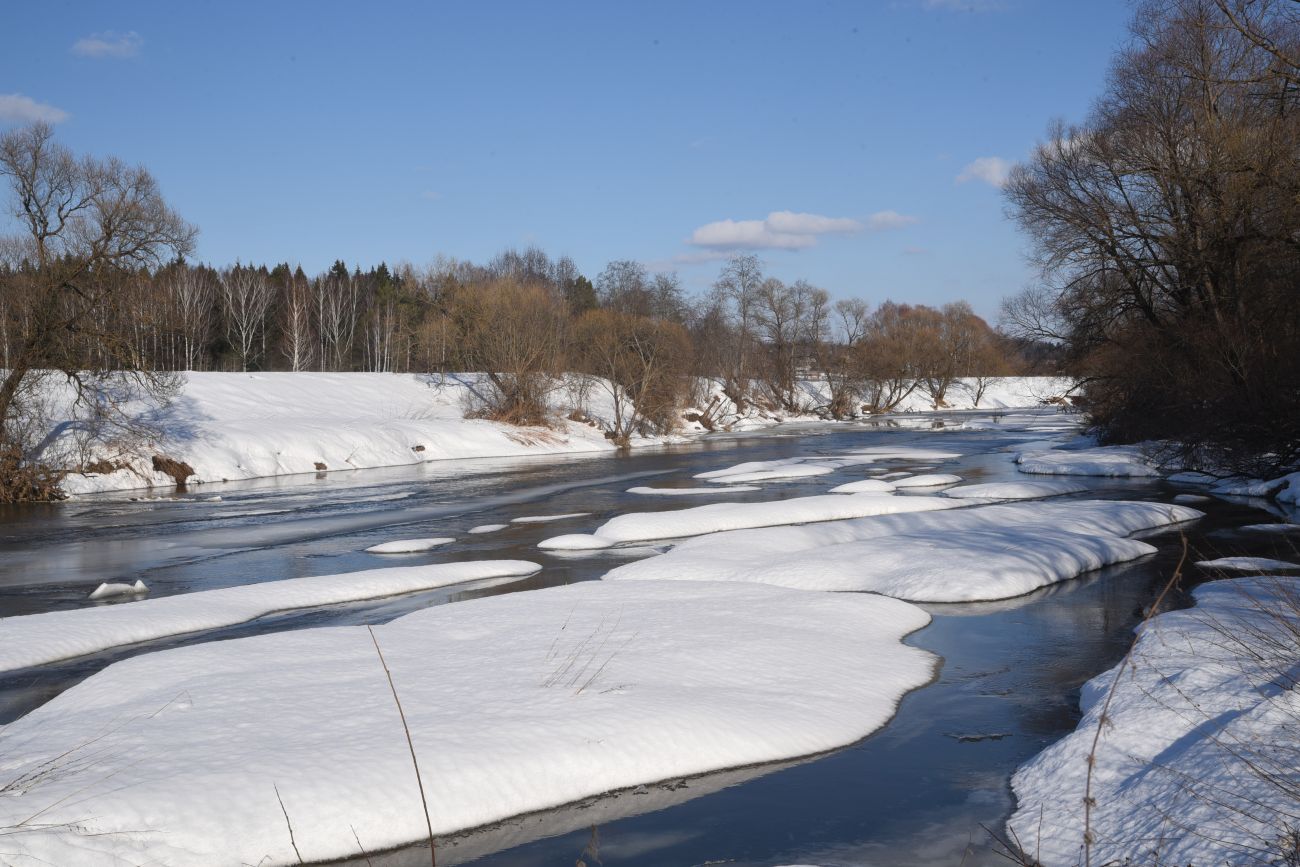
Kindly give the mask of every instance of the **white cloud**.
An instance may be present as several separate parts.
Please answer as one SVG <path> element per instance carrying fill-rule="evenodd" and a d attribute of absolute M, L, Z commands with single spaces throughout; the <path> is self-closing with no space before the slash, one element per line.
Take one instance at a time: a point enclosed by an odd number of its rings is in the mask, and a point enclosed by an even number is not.
<path fill-rule="evenodd" d="M 774 211 L 761 220 L 723 220 L 709 223 L 696 229 L 687 241 L 693 246 L 727 250 L 744 249 L 776 249 L 797 250 L 815 246 L 819 236 L 834 234 L 850 234 L 866 230 L 877 231 L 896 228 L 916 222 L 916 218 L 903 215 L 893 211 L 884 211 L 871 215 L 865 222 L 854 219 L 788 211 Z"/>
<path fill-rule="evenodd" d="M 144 43 L 143 37 L 135 31 L 120 33 L 113 31 L 104 31 L 79 39 L 72 47 L 72 53 L 85 57 L 118 59 L 132 57 L 138 54 Z"/>
<path fill-rule="evenodd" d="M 995 187 L 1003 187 L 1007 181 L 1013 164 L 1009 161 L 995 156 L 978 158 L 966 165 L 956 179 L 957 183 L 966 183 L 973 180 L 979 180 Z"/>
<path fill-rule="evenodd" d="M 874 213 L 868 217 L 866 224 L 868 229 L 875 231 L 883 231 L 897 229 L 920 222 L 918 217 L 904 215 L 892 210 L 887 210 Z"/>
<path fill-rule="evenodd" d="M 19 93 L 0 94 L 0 120 L 19 123 L 31 123 L 40 121 L 56 124 L 67 120 L 70 116 L 66 111 L 44 103 L 40 103 Z"/>

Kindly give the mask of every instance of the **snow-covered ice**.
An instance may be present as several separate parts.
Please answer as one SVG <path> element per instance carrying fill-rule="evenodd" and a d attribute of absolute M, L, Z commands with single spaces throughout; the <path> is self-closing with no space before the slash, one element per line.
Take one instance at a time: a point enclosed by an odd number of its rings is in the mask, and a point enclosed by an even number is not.
<path fill-rule="evenodd" d="M 837 596 L 760 587 L 652 582 L 587 582 L 424 609 L 375 628 L 409 724 L 435 834 L 446 834 L 629 786 L 811 754 L 856 742 L 889 721 L 902 695 L 931 679 L 935 658 L 899 640 L 929 620 L 921 608 L 875 595 Z M 288 824 L 304 862 L 355 856 L 359 845 L 373 851 L 421 840 L 427 830 L 402 724 L 369 633 L 362 627 L 334 627 L 278 633 L 166 650 L 115 663 L 0 731 L 1 827 L 28 821 L 31 831 L 5 835 L 5 857 L 20 863 L 163 863 L 174 866 L 298 863 Z"/>
<path fill-rule="evenodd" d="M 960 453 L 950 451 L 919 447 L 883 446 L 853 449 L 852 454 L 871 458 L 872 461 L 902 460 L 920 462 L 949 460 L 963 457 Z"/>
<path fill-rule="evenodd" d="M 720 484 L 741 484 L 759 481 L 786 480 L 828 474 L 835 471 L 838 467 L 830 464 L 813 462 L 803 458 L 792 458 L 767 461 L 756 461 L 746 462 L 727 468 L 695 474 L 694 478 L 701 479 Z"/>
<path fill-rule="evenodd" d="M 470 528 L 467 532 L 470 534 L 482 534 L 494 532 L 507 528 L 509 524 L 485 524 Z"/>
<path fill-rule="evenodd" d="M 1288 523 L 1271 523 L 1267 524 L 1255 524 L 1242 526 L 1240 529 L 1244 531 L 1272 533 L 1289 533 L 1300 532 L 1300 525 Z"/>
<path fill-rule="evenodd" d="M 666 580 L 764 583 L 811 590 L 868 591 L 915 601 L 954 602 L 1007 599 L 1106 565 L 1139 558 L 1157 549 L 1126 535 L 1201 517 L 1201 513 L 1186 507 L 1142 502 L 1108 501 L 1064 501 L 986 505 L 949 511 L 894 514 L 822 524 L 723 533 L 683 542 L 664 554 L 620 566 L 603 576 L 608 580 Z M 955 502 L 941 498 L 880 498 L 905 503 Z"/>
<path fill-rule="evenodd" d="M 857 481 L 843 484 L 830 489 L 830 493 L 843 493 L 847 494 L 858 493 L 889 493 L 895 491 L 895 485 L 882 479 L 864 479 Z"/>
<path fill-rule="evenodd" d="M 418 538 L 392 541 L 375 545 L 365 549 L 367 553 L 388 554 L 395 554 L 423 552 L 455 541 L 454 537 L 435 537 L 433 538 Z"/>
<path fill-rule="evenodd" d="M 120 582 L 108 582 L 102 583 L 88 595 L 88 599 L 95 600 L 120 596 L 144 594 L 148 592 L 148 588 L 142 580 L 138 580 L 131 584 Z"/>
<path fill-rule="evenodd" d="M 1159 471 L 1146 460 L 1137 447 L 1103 447 L 1079 450 L 1023 451 L 1015 459 L 1021 472 L 1033 474 L 1099 476 L 1104 477 L 1154 477 L 1160 475 Z"/>
<path fill-rule="evenodd" d="M 0 618 L 0 671 L 7 671 L 89 654 L 120 646 L 239 624 L 276 612 L 352 602 L 431 589 L 475 580 L 529 575 L 541 568 L 537 563 L 514 560 L 487 560 L 456 563 L 379 569 L 332 575 L 287 579 L 157 598 L 135 603 Z"/>
<path fill-rule="evenodd" d="M 1048 481 L 989 483 L 966 485 L 949 488 L 942 492 L 943 496 L 962 499 L 975 498 L 1007 500 L 1036 499 L 1083 492 L 1088 488 L 1084 485 L 1071 482 L 1054 480 Z"/>
<path fill-rule="evenodd" d="M 521 524 L 542 523 L 546 523 L 576 518 L 585 516 L 591 513 L 587 512 L 577 512 L 560 514 L 529 516 L 519 517 L 512 519 L 511 523 Z"/>
<path fill-rule="evenodd" d="M 1206 502 L 1213 499 L 1207 496 L 1195 494 L 1185 494 L 1178 494 L 1173 497 L 1173 501 L 1177 503 L 1195 503 Z"/>
<path fill-rule="evenodd" d="M 962 477 L 951 474 L 924 474 L 920 475 L 912 475 L 892 482 L 896 488 L 921 488 L 938 487 L 957 484 L 963 481 Z"/>
<path fill-rule="evenodd" d="M 1231 556 L 1208 560 L 1197 561 L 1195 565 L 1200 568 L 1208 570 L 1254 572 L 1283 571 L 1292 571 L 1300 569 L 1300 564 L 1271 558 L 1244 556 Z"/>
<path fill-rule="evenodd" d="M 1295 749 L 1300 740 L 1300 693 L 1297 689 L 1296 660 L 1300 658 L 1300 584 L 1293 578 L 1263 577 L 1217 581 L 1195 588 L 1195 608 L 1158 615 L 1142 628 L 1130 661 L 1091 680 L 1082 691 L 1083 718 L 1075 731 L 1020 768 L 1011 780 L 1019 807 L 1008 824 L 1023 848 L 1049 867 L 1067 867 L 1081 863 L 1084 837 L 1083 804 L 1089 756 L 1103 713 L 1107 721 L 1099 736 L 1092 787 L 1091 864 L 1284 864 L 1282 843 L 1300 808 L 1295 788 Z"/>
<path fill-rule="evenodd" d="M 639 486 L 628 489 L 627 493 L 642 495 L 661 496 L 677 496 L 716 495 L 722 493 L 752 492 L 762 490 L 756 486 L 739 484 L 722 487 L 694 488 L 689 487 L 675 488 L 663 488 Z"/>
<path fill-rule="evenodd" d="M 624 514 L 611 519 L 591 534 L 572 534 L 550 538 L 540 543 L 541 549 L 584 550 L 607 548 L 622 543 L 680 538 L 737 529 L 832 521 L 901 512 L 937 510 L 959 506 L 958 502 L 925 497 L 900 498 L 885 494 L 862 494 L 842 495 L 829 494 L 817 496 L 751 503 L 720 503 L 679 510 Z"/>

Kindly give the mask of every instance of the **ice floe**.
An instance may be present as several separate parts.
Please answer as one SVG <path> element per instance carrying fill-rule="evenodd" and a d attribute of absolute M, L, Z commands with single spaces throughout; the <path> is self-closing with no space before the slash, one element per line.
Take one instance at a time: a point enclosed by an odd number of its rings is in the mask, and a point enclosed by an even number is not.
<path fill-rule="evenodd" d="M 1129 661 L 1085 684 L 1080 702 L 1084 715 L 1076 730 L 1018 769 L 1011 782 L 1019 805 L 1009 824 L 1021 847 L 1047 867 L 1069 867 L 1083 862 L 1084 806 L 1088 767 L 1092 763 L 1091 864 L 1286 864 L 1287 833 L 1300 809 L 1294 786 L 1296 745 L 1300 740 L 1300 698 L 1296 686 L 1296 661 L 1300 656 L 1300 586 L 1295 579 L 1263 577 L 1211 582 L 1195 589 L 1195 608 L 1158 615 L 1144 626 Z"/>
<path fill-rule="evenodd" d="M 751 503 L 720 503 L 679 510 L 623 514 L 611 519 L 591 534 L 572 534 L 550 538 L 540 543 L 541 549 L 586 550 L 607 548 L 617 544 L 679 538 L 728 530 L 841 520 L 901 512 L 937 510 L 959 506 L 957 502 L 925 497 L 900 498 L 885 494 L 853 494 L 848 496 L 829 494 L 817 496 Z"/>
<path fill-rule="evenodd" d="M 895 485 L 882 479 L 865 479 L 848 483 L 830 489 L 830 493 L 889 493 L 895 490 Z"/>
<path fill-rule="evenodd" d="M 133 583 L 109 582 L 102 583 L 88 595 L 88 599 L 93 600 L 132 595 L 141 595 L 148 592 L 148 588 L 142 580 L 138 580 Z"/>
<path fill-rule="evenodd" d="M 1086 486 L 1078 483 L 1053 480 L 1049 481 L 988 483 L 965 485 L 949 488 L 941 493 L 945 497 L 965 499 L 972 498 L 1007 500 L 1036 499 L 1083 492 L 1087 490 Z"/>
<path fill-rule="evenodd" d="M 919 488 L 938 487 L 957 484 L 963 481 L 962 477 L 951 474 L 925 474 L 921 475 L 914 475 L 893 481 L 895 488 Z"/>
<path fill-rule="evenodd" d="M 395 554 L 423 552 L 455 541 L 454 537 L 437 537 L 433 538 L 419 538 L 393 541 L 379 544 L 366 548 L 365 551 L 369 553 L 386 554 Z"/>
<path fill-rule="evenodd" d="M 0 618 L 0 671 L 19 669 L 147 641 L 239 624 L 276 612 L 350 602 L 420 591 L 475 580 L 529 575 L 542 568 L 533 562 L 514 560 L 485 560 L 478 561 L 369 570 L 350 573 L 279 580 L 151 599 L 127 605 L 99 606 L 73 610 Z"/>
<path fill-rule="evenodd" d="M 374 629 L 411 730 L 435 834 L 447 834 L 639 784 L 807 755 L 850 744 L 883 726 L 904 694 L 931 679 L 935 658 L 899 640 L 929 620 L 916 606 L 873 595 L 843 597 L 770 588 L 655 582 L 584 583 L 424 609 Z M 36 863 L 284 864 L 348 857 L 419 841 L 427 829 L 404 730 L 369 632 L 359 626 L 285 632 L 160 651 L 113 664 L 0 731 L 1 827 L 29 821 L 30 831 L 5 835 L 5 858 Z"/>
<path fill-rule="evenodd" d="M 726 533 L 685 541 L 666 553 L 615 568 L 604 576 L 607 580 L 674 580 L 766 583 L 810 590 L 869 591 L 914 601 L 949 602 L 992 600 L 1016 596 L 1103 566 L 1140 557 L 1157 549 L 1144 542 L 1125 537 L 1133 533 L 1198 518 L 1202 513 L 1183 506 L 1123 501 L 1067 501 L 989 505 L 939 512 L 888 514 L 857 520 Z M 941 498 L 891 498 L 902 503 L 955 502 Z"/>
<path fill-rule="evenodd" d="M 484 525 L 479 525 L 469 529 L 466 533 L 473 534 L 482 534 L 494 532 L 507 528 L 509 524 L 486 524 Z"/>
<path fill-rule="evenodd" d="M 519 517 L 512 519 L 511 523 L 521 524 L 536 523 L 546 523 L 586 516 L 591 513 L 585 512 Z"/>

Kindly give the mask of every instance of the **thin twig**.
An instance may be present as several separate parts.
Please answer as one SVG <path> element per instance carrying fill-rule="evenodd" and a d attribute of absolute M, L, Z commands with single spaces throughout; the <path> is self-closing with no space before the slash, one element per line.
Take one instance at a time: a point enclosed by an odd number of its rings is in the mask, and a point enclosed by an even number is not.
<path fill-rule="evenodd" d="M 291 844 L 300 865 L 305 863 L 305 862 L 296 844 L 293 828 L 288 814 L 282 798 L 278 790 L 278 786 L 273 783 L 273 788 L 285 819 Z"/>
<path fill-rule="evenodd" d="M 435 844 L 429 809 L 411 733 L 390 671 L 371 625 L 366 625 L 380 661 L 388 680 L 390 687 L 406 737 L 416 776 L 427 825 L 432 867 L 436 867 L 436 859 Z"/>

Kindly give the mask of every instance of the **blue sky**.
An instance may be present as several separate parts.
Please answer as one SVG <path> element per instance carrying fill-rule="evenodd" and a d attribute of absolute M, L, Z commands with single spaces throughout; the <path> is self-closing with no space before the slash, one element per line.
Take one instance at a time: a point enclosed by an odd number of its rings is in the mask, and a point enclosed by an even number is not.
<path fill-rule="evenodd" d="M 709 285 L 730 249 L 757 252 L 777 277 L 808 279 L 836 295 L 937 304 L 963 298 L 991 317 L 1000 299 L 1033 281 L 1022 238 L 1006 218 L 997 182 L 1003 166 L 1025 157 L 1053 117 L 1080 120 L 1102 87 L 1110 56 L 1124 39 L 1131 8 L 1122 0 L 899 0 L 781 3 L 184 3 L 127 1 L 22 3 L 8 11 L 9 37 L 0 60 L 0 130 L 40 115 L 56 120 L 60 139 L 79 152 L 118 156 L 150 167 L 173 205 L 200 228 L 198 258 L 215 263 L 289 260 L 314 273 L 334 261 L 426 263 L 439 253 L 481 262 L 505 247 L 537 244 L 554 255 L 568 254 L 592 277 L 611 259 L 631 258 L 677 272 L 692 291 Z"/>

